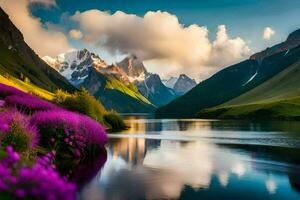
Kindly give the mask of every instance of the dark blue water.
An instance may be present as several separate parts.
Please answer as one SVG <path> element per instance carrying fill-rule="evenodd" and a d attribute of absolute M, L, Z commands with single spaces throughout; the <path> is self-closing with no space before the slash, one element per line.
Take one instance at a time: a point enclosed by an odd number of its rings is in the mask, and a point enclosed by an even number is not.
<path fill-rule="evenodd" d="M 103 200 L 174 199 L 192 200 L 197 199 L 279 199 L 300 199 L 300 122 L 265 122 L 255 123 L 239 121 L 176 120 L 161 120 L 131 117 L 126 122 L 132 127 L 128 130 L 120 133 L 110 135 L 110 141 L 107 147 L 107 160 L 105 164 L 95 177 L 88 183 L 84 185 L 79 195 L 81 199 Z"/>

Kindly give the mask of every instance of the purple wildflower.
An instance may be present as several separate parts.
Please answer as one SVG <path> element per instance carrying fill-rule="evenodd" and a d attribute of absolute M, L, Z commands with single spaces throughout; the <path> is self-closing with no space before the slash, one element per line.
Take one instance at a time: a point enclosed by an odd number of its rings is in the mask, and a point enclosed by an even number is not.
<path fill-rule="evenodd" d="M 71 200 L 75 199 L 75 195 L 76 187 L 74 183 L 69 183 L 60 176 L 50 164 L 50 160 L 52 153 L 48 154 L 44 157 L 39 159 L 32 167 L 24 166 L 24 165 L 20 168 L 18 168 L 19 164 L 19 155 L 13 151 L 12 147 L 8 147 L 6 151 L 7 155 L 5 159 L 0 160 L 0 191 L 5 192 L 18 198 L 35 199 L 56 200 L 62 199 Z"/>
<path fill-rule="evenodd" d="M 0 121 L 0 132 L 2 132 L 8 134 L 12 134 L 14 133 L 10 133 L 11 125 L 14 123 L 18 124 L 18 125 L 23 131 L 26 135 L 30 142 L 30 147 L 33 148 L 38 144 L 38 135 L 37 131 L 36 126 L 31 124 L 30 122 L 30 118 L 29 117 L 22 114 L 15 110 L 7 110 L 9 111 L 1 112 Z"/>
<path fill-rule="evenodd" d="M 57 111 L 38 112 L 33 115 L 31 120 L 33 125 L 35 123 L 40 132 L 41 142 L 42 145 L 49 145 L 49 140 L 53 141 L 52 137 L 55 138 L 56 144 L 60 143 L 62 148 L 70 147 L 72 149 L 73 155 L 79 155 L 76 149 L 79 149 L 81 152 L 86 151 L 91 147 L 96 146 L 102 149 L 107 141 L 107 137 L 106 133 L 105 128 L 96 121 L 86 116 L 79 114 L 67 111 L 59 110 L 55 110 Z"/>

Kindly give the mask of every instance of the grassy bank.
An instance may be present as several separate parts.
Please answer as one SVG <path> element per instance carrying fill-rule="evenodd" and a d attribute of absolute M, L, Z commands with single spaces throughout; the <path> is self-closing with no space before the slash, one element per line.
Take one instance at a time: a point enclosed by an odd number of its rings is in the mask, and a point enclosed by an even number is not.
<path fill-rule="evenodd" d="M 295 98 L 265 103 L 258 103 L 241 105 L 225 106 L 221 106 L 203 110 L 197 114 L 197 118 L 206 118 L 229 119 L 250 119 L 275 120 L 279 119 L 290 120 L 300 120 L 300 97 Z"/>

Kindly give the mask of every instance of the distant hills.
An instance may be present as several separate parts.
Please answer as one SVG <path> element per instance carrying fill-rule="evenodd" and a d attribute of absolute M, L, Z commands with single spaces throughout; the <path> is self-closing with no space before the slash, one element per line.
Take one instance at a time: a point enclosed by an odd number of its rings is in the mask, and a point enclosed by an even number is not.
<path fill-rule="evenodd" d="M 271 82 L 272 86 L 269 85 L 270 88 L 274 88 L 281 87 L 282 89 L 276 91 L 282 94 L 292 94 L 296 97 L 298 93 L 296 82 L 290 82 L 285 84 L 286 88 L 279 86 L 280 81 L 276 77 L 283 73 L 288 73 L 284 70 L 291 70 L 300 60 L 300 31 L 298 30 L 289 35 L 286 41 L 265 50 L 252 56 L 247 60 L 224 69 L 214 75 L 210 78 L 200 83 L 190 91 L 184 95 L 174 100 L 168 104 L 160 108 L 156 112 L 156 116 L 161 117 L 166 117 L 179 118 L 194 117 L 196 116 L 201 117 L 218 118 L 224 116 L 224 113 L 230 109 L 223 106 L 232 106 L 230 110 L 233 112 L 238 110 L 232 108 L 235 106 L 242 104 L 249 104 L 254 103 L 254 97 L 260 96 L 260 102 L 255 102 L 259 104 L 265 101 L 269 98 L 274 98 L 275 100 L 279 100 L 273 90 L 262 91 L 259 87 L 263 87 L 262 83 L 267 84 L 267 81 L 274 77 L 276 81 Z M 246 117 L 245 113 L 249 112 L 250 107 L 246 106 L 239 110 L 239 113 L 227 115 L 227 118 L 234 116 L 234 118 L 238 118 L 242 115 Z M 291 74 L 285 76 L 285 80 L 293 80 Z M 286 97 L 282 97 L 284 101 Z M 268 113 L 263 116 L 268 116 Z M 267 93 L 269 97 L 266 96 Z"/>
<path fill-rule="evenodd" d="M 49 91 L 54 91 L 59 88 L 61 88 L 67 91 L 73 91 L 76 89 L 68 81 L 55 70 L 45 63 L 25 42 L 22 34 L 15 26 L 10 20 L 7 14 L 0 8 L 0 69 L 0 73 L 5 76 L 11 76 L 31 82 L 40 87 L 45 89 Z"/>

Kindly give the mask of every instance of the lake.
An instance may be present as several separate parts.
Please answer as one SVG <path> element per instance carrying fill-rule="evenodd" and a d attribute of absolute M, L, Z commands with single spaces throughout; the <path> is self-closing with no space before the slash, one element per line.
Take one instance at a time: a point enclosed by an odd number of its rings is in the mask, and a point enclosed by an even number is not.
<path fill-rule="evenodd" d="M 107 160 L 95 176 L 80 188 L 79 199 L 120 200 L 159 199 L 180 199 L 184 200 L 203 199 L 261 199 L 265 200 L 270 199 L 300 199 L 300 122 L 261 122 L 202 120 L 197 119 L 185 120 L 152 119 L 144 116 L 136 117 L 126 117 L 126 123 L 130 126 L 128 130 L 110 135 L 110 140 L 107 146 Z"/>

